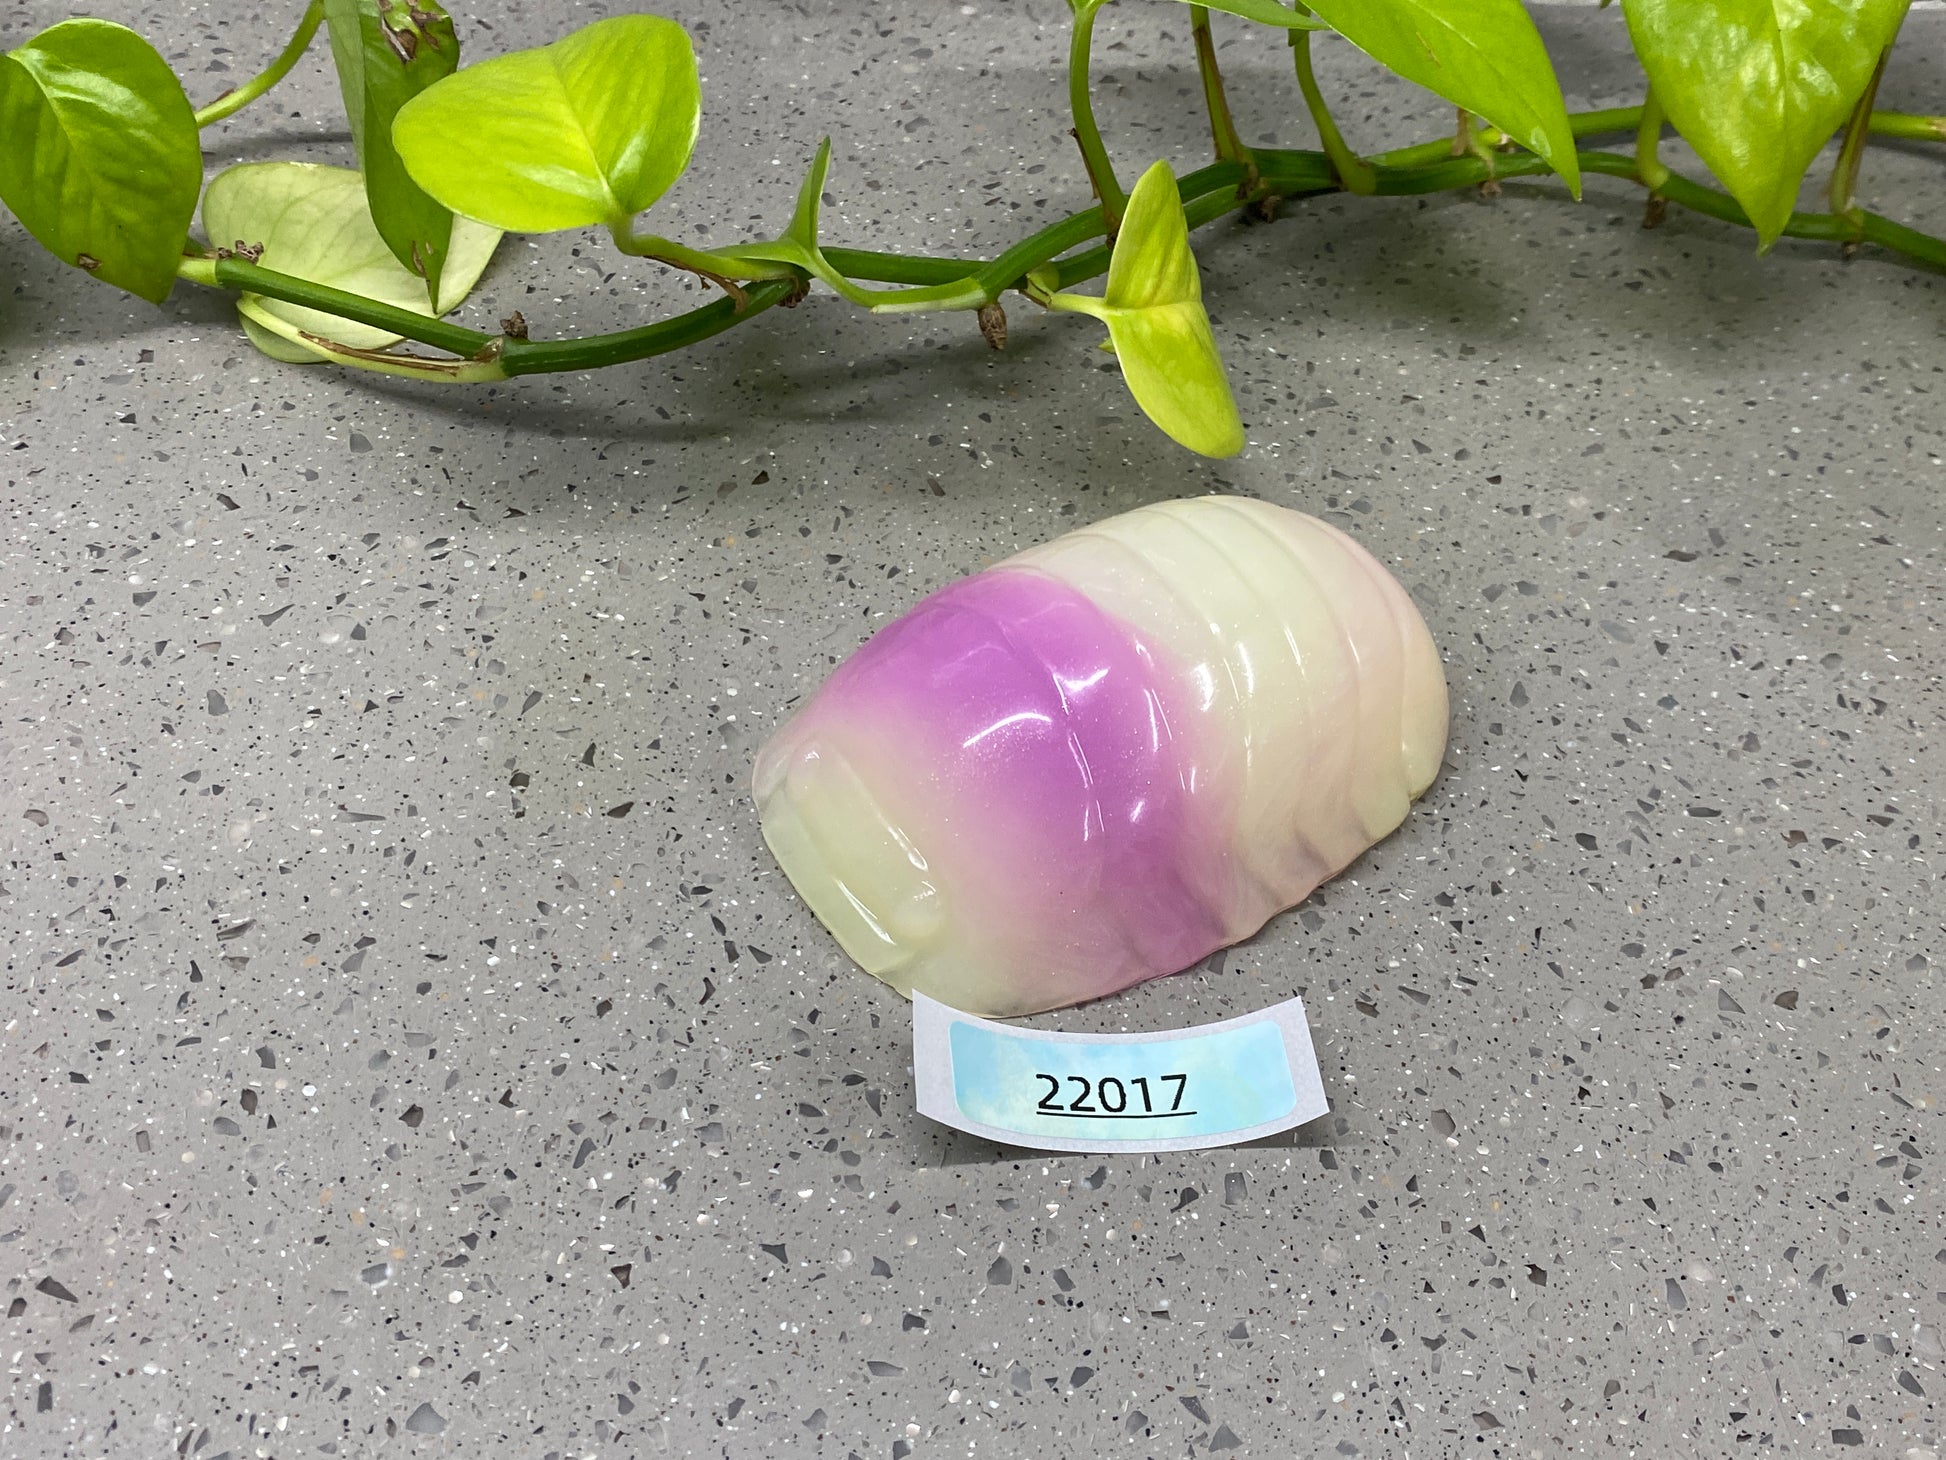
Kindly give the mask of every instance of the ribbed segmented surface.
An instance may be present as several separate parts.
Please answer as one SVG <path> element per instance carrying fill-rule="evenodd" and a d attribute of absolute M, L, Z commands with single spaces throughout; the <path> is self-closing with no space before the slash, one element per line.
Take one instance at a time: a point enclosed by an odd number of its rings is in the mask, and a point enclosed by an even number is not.
<path fill-rule="evenodd" d="M 916 987 L 968 1011 L 1011 1015 L 1081 1001 L 1187 966 L 1299 900 L 1395 826 L 1437 769 L 1446 729 L 1446 690 L 1430 635 L 1401 587 L 1352 539 L 1313 518 L 1246 499 L 1211 497 L 1142 509 L 1074 533 L 931 595 L 860 648 L 760 753 L 754 780 L 767 838 L 800 892 L 862 966 L 907 993 Z"/>
<path fill-rule="evenodd" d="M 1430 785 L 1444 748 L 1448 701 L 1436 650 L 1418 611 L 1397 581 L 1348 535 L 1314 518 L 1247 498 L 1207 496 L 1138 509 L 1019 555 L 1011 562 L 1053 575 L 1189 663 L 1192 705 L 1205 724 L 1199 740 L 1216 760 L 1210 780 L 1234 786 L 1231 849 L 1239 881 L 1226 924 L 1232 938 L 1246 936 L 1277 911 L 1294 904 L 1401 823 L 1411 800 Z"/>

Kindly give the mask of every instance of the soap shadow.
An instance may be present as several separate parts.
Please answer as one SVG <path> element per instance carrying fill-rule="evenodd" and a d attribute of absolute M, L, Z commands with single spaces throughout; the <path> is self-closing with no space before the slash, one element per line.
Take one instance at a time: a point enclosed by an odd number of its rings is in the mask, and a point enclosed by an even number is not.
<path fill-rule="evenodd" d="M 1146 1154 L 1138 1151 L 1075 1152 L 1047 1150 L 998 1142 L 918 1117 L 924 1128 L 908 1146 L 915 1163 L 949 1169 L 998 1166 L 1034 1161 L 1046 1163 L 1072 1160 L 1092 1165 Z M 1249 1151 L 1333 1148 L 1330 1112 L 1295 1128 L 1244 1141 L 1182 1151 L 1157 1152 L 1158 1157 L 1214 1158 L 1229 1150 Z"/>

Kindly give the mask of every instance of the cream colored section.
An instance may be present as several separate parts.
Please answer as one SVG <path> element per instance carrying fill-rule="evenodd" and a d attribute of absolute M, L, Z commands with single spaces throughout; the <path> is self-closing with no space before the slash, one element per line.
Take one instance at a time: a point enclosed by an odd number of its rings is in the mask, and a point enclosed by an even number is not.
<path fill-rule="evenodd" d="M 964 1010 L 1015 1014 L 1050 1006 L 1038 969 L 1022 969 L 1004 955 L 1004 927 L 968 914 L 996 873 L 956 822 L 957 809 L 920 789 L 933 778 L 874 727 L 853 716 L 821 714 L 816 708 L 790 722 L 759 752 L 752 781 L 765 840 L 799 894 L 856 964 L 907 997 L 916 985 Z"/>
<path fill-rule="evenodd" d="M 1189 733 L 1205 759 L 1194 767 L 1196 796 L 1234 806 L 1235 893 L 1226 924 L 1233 937 L 1245 937 L 1276 912 L 1299 901 L 1401 822 L 1412 798 L 1429 786 L 1444 750 L 1448 699 L 1437 651 L 1420 615 L 1397 581 L 1353 539 L 1312 517 L 1247 498 L 1207 497 L 1160 504 L 1107 520 L 1009 560 L 1065 581 L 1187 666 L 1184 700 L 1201 722 Z"/>
<path fill-rule="evenodd" d="M 755 788 L 766 840 L 798 890 L 855 961 L 866 970 L 909 993 L 909 982 L 900 975 L 915 953 L 937 938 L 946 919 L 936 880 L 924 856 L 885 814 L 845 756 L 833 746 L 799 743 L 783 755 L 768 755 L 758 764 Z"/>

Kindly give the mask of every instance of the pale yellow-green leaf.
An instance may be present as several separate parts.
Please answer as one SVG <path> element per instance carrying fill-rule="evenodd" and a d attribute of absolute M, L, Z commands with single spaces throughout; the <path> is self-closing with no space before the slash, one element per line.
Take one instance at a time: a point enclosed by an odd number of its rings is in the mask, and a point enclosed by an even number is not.
<path fill-rule="evenodd" d="M 289 162 L 265 162 L 230 167 L 210 184 L 202 205 L 204 231 L 210 243 L 221 248 L 262 245 L 260 266 L 430 316 L 424 280 L 399 265 L 372 222 L 361 175 L 349 169 Z M 251 342 L 273 358 L 301 363 L 318 357 L 259 322 L 264 314 L 354 348 L 381 348 L 401 338 L 396 334 L 302 306 L 246 293 L 239 298 L 239 313 Z M 487 266 L 501 232 L 464 218 L 456 220 L 441 280 L 439 311 L 442 315 L 461 304 Z"/>
<path fill-rule="evenodd" d="M 261 353 L 279 362 L 301 364 L 316 363 L 325 358 L 321 353 L 305 345 L 291 341 L 276 333 L 268 318 L 260 323 L 259 313 L 266 302 L 255 295 L 242 295 L 237 305 L 240 324 L 247 339 Z"/>
<path fill-rule="evenodd" d="M 1106 323 L 1128 387 L 1145 414 L 1170 437 L 1196 453 L 1213 457 L 1234 456 L 1244 445 L 1243 429 L 1206 312 L 1200 304 L 1178 304 L 1109 313 Z"/>
<path fill-rule="evenodd" d="M 1141 178 L 1128 199 L 1102 297 L 1056 293 L 1045 301 L 1052 307 L 1086 313 L 1104 322 L 1132 396 L 1150 420 L 1173 439 L 1199 454 L 1218 457 L 1235 455 L 1244 445 L 1243 428 L 1201 297 L 1200 280 L 1174 175 L 1165 162 L 1157 161 Z"/>

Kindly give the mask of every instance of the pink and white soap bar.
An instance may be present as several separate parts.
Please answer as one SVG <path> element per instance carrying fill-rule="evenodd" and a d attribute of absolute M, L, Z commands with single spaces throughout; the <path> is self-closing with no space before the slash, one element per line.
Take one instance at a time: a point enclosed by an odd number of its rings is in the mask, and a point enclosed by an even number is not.
<path fill-rule="evenodd" d="M 857 650 L 759 752 L 753 781 L 765 838 L 801 896 L 860 966 L 907 995 L 916 989 L 965 1012 L 1006 1017 L 1086 1001 L 1186 967 L 1259 929 L 1396 827 L 1438 770 L 1447 734 L 1447 691 L 1435 645 L 1409 596 L 1373 557 L 1342 531 L 1298 512 L 1239 497 L 1213 496 L 1148 506 L 1071 533 L 931 594 Z"/>

